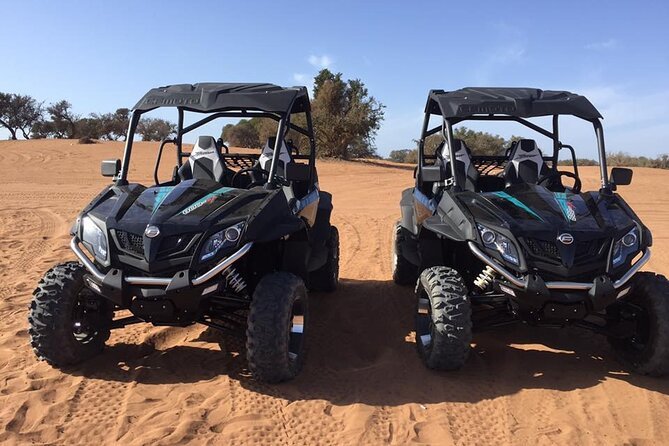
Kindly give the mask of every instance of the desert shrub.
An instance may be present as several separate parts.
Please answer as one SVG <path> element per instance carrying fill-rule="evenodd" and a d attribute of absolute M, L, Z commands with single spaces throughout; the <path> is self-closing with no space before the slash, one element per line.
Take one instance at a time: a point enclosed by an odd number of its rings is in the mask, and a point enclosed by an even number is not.
<path fill-rule="evenodd" d="M 98 142 L 94 139 L 90 137 L 86 136 L 87 137 L 83 137 L 79 138 L 78 143 L 81 144 L 94 144 Z"/>

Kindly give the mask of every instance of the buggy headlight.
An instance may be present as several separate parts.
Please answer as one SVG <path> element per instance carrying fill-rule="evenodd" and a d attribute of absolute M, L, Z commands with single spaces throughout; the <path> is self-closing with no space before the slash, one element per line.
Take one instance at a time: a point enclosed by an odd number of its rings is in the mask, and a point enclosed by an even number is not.
<path fill-rule="evenodd" d="M 245 222 L 241 222 L 213 234 L 206 240 L 200 254 L 200 261 L 205 261 L 213 257 L 222 249 L 236 246 L 241 237 Z"/>
<path fill-rule="evenodd" d="M 639 232 L 637 227 L 635 227 L 614 243 L 611 259 L 611 263 L 614 268 L 621 265 L 628 257 L 629 255 L 634 254 L 639 250 Z"/>
<path fill-rule="evenodd" d="M 486 248 L 498 251 L 501 255 L 503 259 L 517 266 L 519 265 L 519 256 L 518 251 L 514 243 L 507 237 L 495 231 L 480 224 L 476 224 L 483 244 Z"/>
<path fill-rule="evenodd" d="M 84 245 L 95 258 L 101 261 L 105 261 L 107 259 L 108 251 L 107 239 L 105 233 L 89 216 L 84 216 L 81 220 L 81 225 L 82 241 L 85 242 Z"/>

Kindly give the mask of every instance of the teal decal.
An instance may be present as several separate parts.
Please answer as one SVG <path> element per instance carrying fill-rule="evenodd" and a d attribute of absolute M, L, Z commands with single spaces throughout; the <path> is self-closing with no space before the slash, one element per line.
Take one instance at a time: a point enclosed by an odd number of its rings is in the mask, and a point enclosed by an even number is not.
<path fill-rule="evenodd" d="M 500 198 L 504 199 L 508 201 L 517 207 L 541 221 L 544 221 L 540 216 L 521 201 L 505 192 L 494 192 L 494 194 Z"/>
<path fill-rule="evenodd" d="M 201 207 L 214 201 L 217 197 L 235 189 L 228 187 L 222 187 L 200 199 L 187 207 L 180 212 L 182 215 L 186 215 Z"/>
<path fill-rule="evenodd" d="M 568 200 L 566 193 L 554 192 L 554 197 L 562 212 L 565 220 L 570 221 L 576 221 L 576 215 L 573 203 Z"/>
<path fill-rule="evenodd" d="M 170 186 L 168 187 L 160 187 L 153 189 L 155 195 L 154 198 L 154 203 L 153 208 L 152 215 L 155 214 L 160 206 L 172 190 L 175 187 Z"/>

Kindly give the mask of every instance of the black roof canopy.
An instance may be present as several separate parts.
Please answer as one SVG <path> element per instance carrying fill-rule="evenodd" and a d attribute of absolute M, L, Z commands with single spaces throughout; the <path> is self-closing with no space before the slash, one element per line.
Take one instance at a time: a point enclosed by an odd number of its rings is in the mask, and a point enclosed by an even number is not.
<path fill-rule="evenodd" d="M 161 107 L 176 107 L 191 111 L 205 113 L 232 110 L 254 110 L 273 113 L 286 114 L 305 112 L 309 107 L 308 93 L 306 87 L 292 87 L 286 88 L 267 83 L 198 83 L 194 84 L 180 84 L 155 88 L 146 93 L 137 103 L 133 109 L 142 112 Z"/>
<path fill-rule="evenodd" d="M 586 97 L 566 91 L 543 90 L 534 88 L 515 88 L 470 87 L 448 92 L 441 90 L 430 90 L 426 111 L 432 114 L 441 115 L 445 118 L 466 118 L 475 115 L 506 115 L 524 118 L 554 115 L 573 115 L 591 121 L 602 117 L 600 113 Z"/>

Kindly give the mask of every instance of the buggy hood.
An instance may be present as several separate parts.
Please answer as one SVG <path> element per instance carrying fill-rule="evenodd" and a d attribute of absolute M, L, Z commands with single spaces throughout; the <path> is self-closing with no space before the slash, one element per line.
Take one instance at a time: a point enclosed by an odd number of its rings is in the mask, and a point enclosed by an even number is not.
<path fill-rule="evenodd" d="M 529 267 L 544 268 L 547 263 L 558 266 L 554 270 L 559 276 L 573 277 L 590 272 L 603 273 L 607 268 L 609 250 L 613 242 L 624 235 L 635 226 L 634 214 L 620 197 L 604 198 L 597 191 L 578 194 L 568 192 L 553 192 L 542 186 L 527 184 L 513 185 L 504 191 L 483 193 L 462 193 L 459 199 L 470 211 L 476 223 L 512 235 L 526 255 Z M 560 243 L 557 238 L 564 234 L 570 235 L 573 241 L 568 244 Z"/>
<path fill-rule="evenodd" d="M 82 213 L 92 216 L 109 236 L 111 245 L 119 248 L 124 255 L 129 254 L 141 258 L 143 262 L 136 266 L 149 271 L 163 267 L 160 261 L 164 259 L 166 250 L 176 251 L 189 256 L 213 233 L 244 221 L 244 227 L 240 242 L 272 240 L 300 229 L 303 222 L 290 212 L 285 196 L 280 189 L 270 191 L 259 187 L 249 190 L 224 187 L 219 183 L 208 180 L 186 180 L 175 186 L 156 186 L 148 188 L 138 184 L 123 186 L 113 186 L 103 191 Z M 156 227 L 160 234 L 149 237 L 145 232 L 150 225 Z"/>

